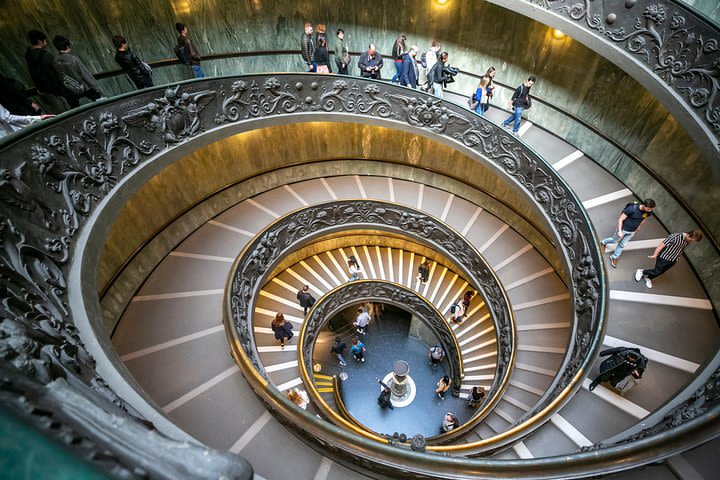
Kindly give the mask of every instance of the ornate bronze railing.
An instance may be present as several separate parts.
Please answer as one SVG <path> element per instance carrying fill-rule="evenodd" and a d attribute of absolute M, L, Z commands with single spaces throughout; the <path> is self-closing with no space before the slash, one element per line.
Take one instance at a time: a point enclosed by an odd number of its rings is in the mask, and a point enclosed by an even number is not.
<path fill-rule="evenodd" d="M 329 320 L 339 312 L 350 306 L 367 301 L 381 302 L 397 306 L 411 312 L 431 329 L 446 352 L 454 395 L 458 396 L 462 379 L 464 375 L 462 359 L 458 342 L 450 326 L 441 313 L 430 302 L 413 290 L 393 282 L 378 280 L 366 280 L 349 282 L 332 290 L 319 299 L 309 312 L 299 334 L 298 345 L 298 361 L 301 377 L 307 388 L 311 399 L 323 414 L 339 425 L 345 425 L 343 415 L 337 415 L 324 401 L 318 391 L 313 379 L 313 351 L 317 337 Z M 428 438 L 428 443 L 432 444 L 441 443 L 461 438 L 472 430 L 492 409 L 500 400 L 504 387 L 497 388 L 497 382 L 494 381 L 484 408 L 478 411 L 458 428 L 446 433 Z"/>
<path fill-rule="evenodd" d="M 248 243 L 233 265 L 228 281 L 226 323 L 232 347 L 239 345 L 242 349 L 241 355 L 235 355 L 238 360 L 245 358 L 268 380 L 254 344 L 252 313 L 258 293 L 276 263 L 296 249 L 323 236 L 345 231 L 370 228 L 400 234 L 432 248 L 454 261 L 456 266 L 476 288 L 485 302 L 495 327 L 498 358 L 493 382 L 488 393 L 489 399 L 501 394 L 507 386 L 514 362 L 515 348 L 515 325 L 509 303 L 498 279 L 477 250 L 458 233 L 442 222 L 429 215 L 401 205 L 375 200 L 338 200 L 301 209 L 279 218 Z M 338 287 L 327 294 L 312 308 L 299 336 L 299 361 L 302 375 L 314 399 L 319 398 L 308 372 L 312 371 L 312 349 L 315 337 L 326 320 L 346 306 L 364 298 L 393 302 L 393 298 L 402 296 L 405 301 L 411 303 L 420 317 L 432 327 L 448 350 L 455 352 L 456 364 L 450 363 L 454 391 L 459 392 L 462 374 L 462 363 L 458 360 L 459 345 L 443 317 L 430 303 L 400 285 L 379 281 L 366 282 L 355 282 Z"/>
<path fill-rule="evenodd" d="M 556 411 L 578 386 L 599 345 L 605 311 L 605 277 L 589 223 L 579 201 L 552 168 L 527 147 L 498 128 L 462 108 L 401 87 L 360 79 L 293 74 L 208 79 L 144 91 L 89 105 L 33 127 L 0 143 L 0 151 L 5 161 L 0 216 L 4 242 L 2 257 L 2 317 L 20 325 L 3 322 L 10 338 L 29 339 L 37 347 L 19 352 L 3 349 L 2 364 L 44 384 L 60 376 L 73 375 L 83 387 L 99 389 L 94 363 L 83 345 L 91 343 L 93 356 L 100 356 L 110 375 L 111 388 L 128 388 L 128 382 L 109 343 L 100 338 L 99 307 L 94 289 L 94 270 L 106 229 L 127 197 L 170 162 L 215 139 L 272 122 L 331 118 L 401 127 L 454 145 L 472 158 L 490 165 L 533 199 L 555 229 L 572 278 L 575 325 L 570 348 L 561 372 L 541 405 L 543 415 L 535 420 L 538 425 Z M 528 474 L 525 465 L 508 464 L 419 454 L 354 436 L 308 414 L 299 413 L 257 373 L 245 372 L 252 386 L 283 424 L 323 446 L 325 453 L 341 461 L 363 463 L 363 457 L 372 451 L 375 469 L 395 476 L 397 466 L 425 477 L 459 471 L 477 473 L 484 469 L 512 471 L 515 477 Z M 568 469 L 566 458 L 546 464 L 546 471 Z M 257 265 L 267 261 L 268 250 L 255 252 Z M 239 342 L 232 346 L 236 357 L 243 356 L 245 346 Z M 639 450 L 633 461 L 650 458 L 653 454 Z M 513 442 L 518 431 L 503 436 L 504 442 Z M 682 436 L 675 449 L 690 444 Z M 241 290 L 248 285 L 241 280 L 235 285 Z M 573 462 L 577 469 L 590 464 Z M 49 372 L 40 365 L 50 362 Z M 289 227 L 278 235 L 290 235 Z"/>

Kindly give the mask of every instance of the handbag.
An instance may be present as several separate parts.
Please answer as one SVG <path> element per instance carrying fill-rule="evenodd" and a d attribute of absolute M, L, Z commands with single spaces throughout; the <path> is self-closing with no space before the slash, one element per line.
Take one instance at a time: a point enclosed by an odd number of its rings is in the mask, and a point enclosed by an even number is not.
<path fill-rule="evenodd" d="M 141 62 L 142 65 L 144 69 L 148 76 L 152 76 L 152 69 L 149 64 L 148 64 L 145 62 Z"/>
<path fill-rule="evenodd" d="M 475 94 L 473 93 L 469 98 L 467 102 L 468 105 L 470 109 L 474 111 L 477 107 L 478 107 L 479 103 L 475 98 Z"/>
<path fill-rule="evenodd" d="M 346 66 L 350 64 L 351 60 L 350 53 L 349 55 L 349 51 L 345 50 L 343 52 L 342 59 L 342 63 L 346 65 Z"/>
<path fill-rule="evenodd" d="M 66 74 L 62 74 L 62 81 L 63 85 L 71 94 L 76 95 L 83 95 L 86 91 L 85 85 L 74 78 Z"/>

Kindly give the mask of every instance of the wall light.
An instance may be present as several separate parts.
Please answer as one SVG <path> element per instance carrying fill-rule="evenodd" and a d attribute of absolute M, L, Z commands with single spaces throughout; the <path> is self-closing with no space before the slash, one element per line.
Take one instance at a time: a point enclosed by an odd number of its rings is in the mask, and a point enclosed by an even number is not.
<path fill-rule="evenodd" d="M 443 5 L 447 4 L 449 0 L 436 0 L 436 3 L 440 4 L 438 5 Z"/>
<path fill-rule="evenodd" d="M 553 32 L 553 37 L 557 39 L 562 39 L 566 37 L 566 33 L 565 35 L 561 30 L 557 29 L 554 29 Z"/>

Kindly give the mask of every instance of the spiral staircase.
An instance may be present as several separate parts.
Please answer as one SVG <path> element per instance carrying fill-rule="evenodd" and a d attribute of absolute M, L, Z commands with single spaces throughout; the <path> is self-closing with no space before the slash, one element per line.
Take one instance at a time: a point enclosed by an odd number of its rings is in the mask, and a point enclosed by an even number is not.
<path fill-rule="evenodd" d="M 576 148 L 538 126 L 525 121 L 516 140 L 497 126 L 505 112 L 492 109 L 483 120 L 455 105 L 378 82 L 285 74 L 187 82 L 174 89 L 143 91 L 131 106 L 120 99 L 89 106 L 44 125 L 35 126 L 0 145 L 13 166 L 3 170 L 4 299 L 2 404 L 112 475 L 128 477 L 234 477 L 327 479 L 376 478 L 578 478 L 619 472 L 612 478 L 697 475 L 689 466 L 700 449 L 717 450 L 717 356 L 720 331 L 711 300 L 693 267 L 684 259 L 649 290 L 632 278 L 636 268 L 650 266 L 646 258 L 669 231 L 653 217 L 628 245 L 615 269 L 597 243 L 610 233 L 623 206 L 639 197 Z M 462 433 L 413 448 L 332 419 L 312 395 L 314 389 L 339 399 L 328 371 L 307 372 L 307 348 L 298 348 L 301 334 L 280 349 L 268 324 L 278 311 L 306 336 L 318 325 L 305 318 L 294 295 L 306 283 L 320 303 L 347 283 L 345 264 L 351 254 L 364 266 L 363 280 L 377 280 L 411 290 L 447 318 L 451 303 L 469 288 L 480 292 L 462 325 L 448 325 L 462 366 L 460 395 L 481 384 L 495 396 Z M 415 160 L 397 161 L 373 157 L 276 160 L 287 170 L 270 180 L 271 168 L 197 200 L 157 233 L 165 253 L 148 271 L 137 270 L 136 284 L 109 337 L 97 320 L 102 315 L 94 291 L 98 257 L 115 218 L 135 192 L 198 148 L 236 134 L 296 122 L 358 123 L 426 137 L 462 152 L 512 187 L 450 174 L 451 167 L 427 168 Z M 599 369 L 598 351 L 620 345 L 638 347 L 650 361 L 640 386 L 624 395 L 607 386 L 587 389 Z M 377 223 L 342 229 L 336 225 L 285 250 L 273 248 L 278 237 L 296 235 L 297 219 L 309 212 L 362 203 L 373 206 Z M 403 209 L 403 218 L 449 232 L 487 266 L 481 269 L 462 261 L 462 249 L 433 250 L 433 239 L 380 226 L 387 205 Z M 158 122 L 136 105 L 160 105 L 159 97 L 187 116 L 181 130 Z M 314 403 L 306 413 L 283 398 L 282 391 L 294 386 L 309 390 Z M 427 284 L 415 279 L 416 265 L 428 258 L 432 267 Z"/>

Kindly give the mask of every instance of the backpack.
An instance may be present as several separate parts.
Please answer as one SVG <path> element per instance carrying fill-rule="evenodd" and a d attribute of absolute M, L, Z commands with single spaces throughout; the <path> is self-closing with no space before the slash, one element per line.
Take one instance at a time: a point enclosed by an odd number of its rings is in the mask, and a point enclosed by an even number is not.
<path fill-rule="evenodd" d="M 451 314 L 455 314 L 457 310 L 458 306 L 458 304 L 459 303 L 455 302 L 450 306 L 450 312 Z"/>
<path fill-rule="evenodd" d="M 427 52 L 423 52 L 420 58 L 420 62 L 423 68 L 427 69 L 427 60 L 426 58 Z"/>
<path fill-rule="evenodd" d="M 192 65 L 192 60 L 190 56 L 184 47 L 180 45 L 176 45 L 174 48 L 174 52 L 181 64 L 188 65 Z"/>

